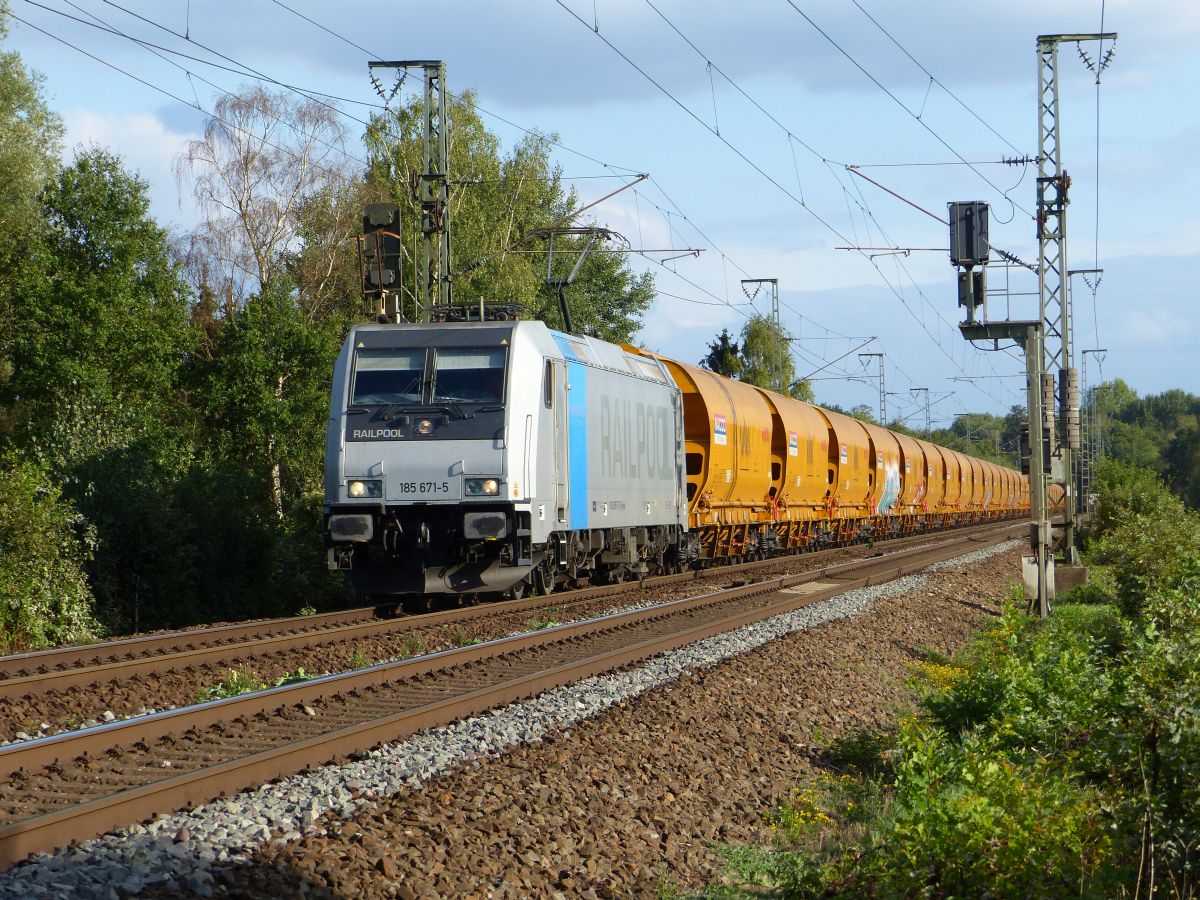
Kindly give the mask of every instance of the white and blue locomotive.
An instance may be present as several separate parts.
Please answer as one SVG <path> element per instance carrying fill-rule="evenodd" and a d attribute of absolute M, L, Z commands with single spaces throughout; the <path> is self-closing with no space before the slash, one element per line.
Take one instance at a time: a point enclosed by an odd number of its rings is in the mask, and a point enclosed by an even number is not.
<path fill-rule="evenodd" d="M 688 520 L 683 465 L 683 408 L 681 394 L 662 363 L 607 342 L 553 331 L 540 321 L 485 321 L 414 325 L 361 325 L 351 330 L 335 366 L 326 442 L 325 493 L 326 547 L 330 569 L 343 571 L 359 594 L 375 596 L 425 594 L 520 595 L 531 584 L 544 593 L 576 580 L 617 581 L 678 568 Z"/>

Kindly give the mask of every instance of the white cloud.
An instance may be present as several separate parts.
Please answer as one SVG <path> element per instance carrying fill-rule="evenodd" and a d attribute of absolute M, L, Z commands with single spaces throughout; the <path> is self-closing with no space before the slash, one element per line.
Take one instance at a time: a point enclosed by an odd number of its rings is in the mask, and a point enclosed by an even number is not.
<path fill-rule="evenodd" d="M 64 115 L 67 126 L 67 147 L 73 151 L 76 147 L 97 144 L 121 155 L 128 169 L 137 172 L 150 186 L 151 214 L 163 226 L 173 223 L 187 226 L 195 223 L 195 212 L 189 197 L 184 197 L 181 205 L 178 200 L 178 193 L 174 188 L 173 161 L 190 140 L 200 135 L 173 132 L 155 115 L 150 113 L 104 114 L 77 108 Z"/>
<path fill-rule="evenodd" d="M 1124 323 L 1121 332 L 1126 343 L 1136 346 L 1173 346 L 1187 339 L 1193 331 L 1192 324 L 1187 317 L 1175 313 L 1168 309 L 1158 306 L 1145 308 L 1128 310 L 1124 316 Z"/>

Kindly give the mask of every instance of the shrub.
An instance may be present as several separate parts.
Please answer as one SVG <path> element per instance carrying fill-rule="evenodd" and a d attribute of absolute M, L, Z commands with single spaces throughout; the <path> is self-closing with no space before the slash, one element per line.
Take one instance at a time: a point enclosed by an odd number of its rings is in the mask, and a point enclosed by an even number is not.
<path fill-rule="evenodd" d="M 915 666 L 921 710 L 889 732 L 852 734 L 823 753 L 824 764 L 854 775 L 819 801 L 797 794 L 776 813 L 776 846 L 768 850 L 737 848 L 726 853 L 732 878 L 795 896 L 1149 896 L 1196 897 L 1200 848 L 1200 518 L 1184 509 L 1155 478 L 1123 466 L 1104 469 L 1111 488 L 1088 558 L 1104 567 L 1090 589 L 1072 594 L 1088 602 L 1057 604 L 1045 623 L 1027 616 L 1011 605 L 952 660 L 928 658 Z M 831 821 L 811 826 L 818 807 Z"/>
<path fill-rule="evenodd" d="M 932 726 L 912 718 L 901 726 L 897 739 L 901 760 L 890 800 L 883 836 L 872 843 L 865 859 L 865 871 L 882 895 L 1045 897 L 1079 893 L 1082 886 L 1093 885 L 1110 855 L 1111 843 L 1096 792 L 1062 776 L 1053 764 L 1036 755 L 1016 764 L 994 753 L 985 740 L 952 741 Z"/>
<path fill-rule="evenodd" d="M 93 534 L 73 507 L 63 499 L 44 469 L 10 454 L 0 459 L 0 652 L 9 653 L 93 639 L 101 632 L 93 614 L 93 599 L 84 568 L 93 551 Z"/>

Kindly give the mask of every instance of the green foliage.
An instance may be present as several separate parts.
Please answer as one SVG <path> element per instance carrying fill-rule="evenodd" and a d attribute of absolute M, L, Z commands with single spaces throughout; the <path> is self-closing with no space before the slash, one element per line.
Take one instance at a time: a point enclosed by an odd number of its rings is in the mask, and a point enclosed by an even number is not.
<path fill-rule="evenodd" d="M 289 672 L 277 677 L 274 682 L 275 687 L 301 683 L 312 680 L 320 676 L 313 674 L 307 673 L 303 667 L 299 667 L 296 671 Z"/>
<path fill-rule="evenodd" d="M 743 366 L 738 344 L 733 339 L 728 330 L 723 328 L 721 332 L 708 345 L 708 352 L 704 358 L 699 361 L 700 366 L 723 376 L 731 378 L 738 378 L 741 373 Z"/>
<path fill-rule="evenodd" d="M 563 327 L 556 293 L 544 284 L 545 260 L 540 254 L 505 253 L 537 229 L 545 229 L 580 205 L 574 192 L 564 189 L 559 169 L 550 162 L 551 137 L 530 133 L 505 154 L 496 135 L 486 129 L 470 92 L 449 101 L 449 170 L 454 180 L 450 200 L 453 234 L 454 302 L 468 304 L 500 300 L 525 304 L 527 317 L 545 320 L 551 327 Z M 371 161 L 367 177 L 367 194 L 377 199 L 386 198 L 400 205 L 406 285 L 412 285 L 421 259 L 420 208 L 409 187 L 409 177 L 421 171 L 423 112 L 421 98 L 373 119 L 365 137 Z M 594 252 L 587 257 L 574 283 L 565 290 L 576 330 L 616 342 L 629 342 L 640 327 L 640 319 L 654 297 L 652 276 L 633 274 L 622 254 Z M 564 278 L 575 264 L 586 237 L 555 237 L 555 277 Z M 522 242 L 522 249 L 544 248 L 546 241 L 529 239 Z M 569 220 L 565 224 L 585 227 L 588 222 Z"/>
<path fill-rule="evenodd" d="M 1111 585 L 1109 600 L 1120 604 L 1129 616 L 1138 616 L 1144 604 L 1159 591 L 1173 586 L 1193 590 L 1200 587 L 1200 517 L 1187 511 L 1180 499 L 1169 492 L 1151 472 L 1114 460 L 1105 460 L 1097 467 L 1097 481 L 1100 497 L 1094 523 L 1095 535 L 1089 546 L 1089 561 L 1105 567 L 1105 584 Z"/>
<path fill-rule="evenodd" d="M 947 739 L 935 729 L 914 719 L 902 724 L 897 740 L 901 759 L 888 811 L 886 840 L 872 846 L 866 872 L 884 896 L 898 896 L 929 893 L 945 896 L 1060 896 L 1079 892 L 1081 886 L 1095 890 L 1101 866 L 1108 861 L 1110 842 L 1095 793 L 1060 776 L 1053 764 L 1038 756 L 1020 763 L 997 757 L 975 737 L 961 743 Z"/>
<path fill-rule="evenodd" d="M 1200 509 L 1200 397 L 1176 389 L 1142 398 L 1118 378 L 1089 389 L 1084 399 L 1084 412 L 1097 422 L 1094 439 L 1102 442 L 1105 454 L 1128 465 L 1152 470 L 1167 481 L 1172 491 L 1184 500 L 1191 509 Z"/>
<path fill-rule="evenodd" d="M 851 775 L 850 786 L 784 809 L 773 820 L 786 836 L 772 851 L 736 848 L 728 854 L 730 874 L 745 884 L 766 884 L 789 896 L 1195 896 L 1200 844 L 1200 518 L 1189 512 L 1152 474 L 1112 462 L 1099 470 L 1104 503 L 1088 556 L 1104 570 L 1082 605 L 1060 603 L 1044 624 L 1010 607 L 953 659 L 918 663 L 920 713 L 901 722 L 894 734 L 859 733 L 839 741 L 822 755 L 826 765 Z M 832 821 L 812 834 L 810 811 L 818 806 Z"/>
<path fill-rule="evenodd" d="M 747 321 L 741 333 L 741 363 L 740 380 L 801 400 L 810 401 L 814 398 L 809 382 L 797 380 L 794 363 L 790 347 L 790 335 L 769 317 L 757 315 Z"/>
<path fill-rule="evenodd" d="M 698 363 L 704 368 L 805 402 L 813 402 L 814 397 L 811 385 L 807 380 L 797 379 L 790 346 L 791 336 L 769 316 L 756 315 L 747 320 L 740 334 L 740 344 L 735 343 L 725 328 L 708 346 L 709 353 Z"/>
<path fill-rule="evenodd" d="M 348 658 L 347 665 L 347 669 L 358 669 L 365 668 L 373 664 L 371 660 L 359 649 L 355 649 Z"/>
<path fill-rule="evenodd" d="M 320 424 L 326 416 L 333 359 L 340 348 L 344 323 L 337 321 L 312 322 L 301 309 L 290 284 L 281 278 L 250 299 L 216 330 L 211 361 L 197 362 L 191 376 L 195 389 L 195 402 L 202 414 L 202 439 L 224 461 L 248 471 L 257 482 L 260 500 L 276 504 L 276 514 L 282 518 L 288 504 L 320 492 L 324 434 Z"/>
<path fill-rule="evenodd" d="M 476 645 L 482 643 L 482 638 L 471 635 L 461 628 L 455 630 L 452 634 L 450 640 L 453 647 L 463 647 Z"/>
<path fill-rule="evenodd" d="M 43 93 L 43 77 L 27 70 L 16 52 L 0 51 L 0 304 L 5 296 L 10 268 L 21 256 L 22 246 L 29 236 L 41 232 L 38 201 L 45 184 L 51 179 L 56 168 L 63 131 L 62 121 L 46 105 Z M 0 2 L 0 40 L 7 36 L 8 2 Z"/>
<path fill-rule="evenodd" d="M 232 697 L 247 693 L 265 689 L 266 684 L 253 670 L 244 670 L 230 669 L 227 678 L 217 684 L 197 690 L 196 702 L 204 702 Z"/>
<path fill-rule="evenodd" d="M 421 635 L 414 633 L 408 633 L 404 635 L 401 653 L 401 657 L 405 659 L 421 655 L 427 652 L 427 646 L 425 640 Z"/>
<path fill-rule="evenodd" d="M 527 629 L 531 631 L 543 630 L 559 626 L 563 623 L 551 617 L 544 617 L 544 618 L 528 620 L 525 624 Z"/>
<path fill-rule="evenodd" d="M 93 535 L 42 468 L 9 455 L 0 458 L 0 653 L 10 653 L 65 643 L 85 642 L 101 633 L 92 611 L 92 598 L 83 569 L 93 550 Z"/>
<path fill-rule="evenodd" d="M 148 217 L 147 184 L 125 171 L 118 157 L 94 147 L 81 153 L 46 190 L 42 210 L 50 226 L 32 251 L 20 293 L 12 299 L 12 335 L 8 350 L 13 373 L 0 394 L 0 401 L 19 404 L 30 437 L 57 420 L 62 403 L 77 398 L 104 407 L 140 410 L 144 421 L 152 420 L 177 388 L 180 364 L 190 347 L 186 289 L 170 261 L 166 233 Z"/>

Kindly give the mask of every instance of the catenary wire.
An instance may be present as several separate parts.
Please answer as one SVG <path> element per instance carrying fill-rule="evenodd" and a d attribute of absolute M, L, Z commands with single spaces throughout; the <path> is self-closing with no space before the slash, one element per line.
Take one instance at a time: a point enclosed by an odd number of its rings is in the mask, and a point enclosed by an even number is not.
<path fill-rule="evenodd" d="M 900 99 L 836 41 L 792 0 L 785 0 L 785 2 L 874 84 L 878 87 L 958 159 L 964 163 L 985 183 L 1008 201 L 1015 209 L 1019 209 L 1027 215 L 1033 216 L 1025 207 L 1015 201 L 978 169 L 967 161 L 964 156 L 921 118 L 915 114 Z"/>
<path fill-rule="evenodd" d="M 850 0 L 854 5 L 868 19 L 929 78 L 931 83 L 935 84 L 951 97 L 967 112 L 1016 153 L 1021 154 L 1021 151 L 984 119 L 970 106 L 938 79 L 901 44 L 889 31 L 856 0 Z"/>

